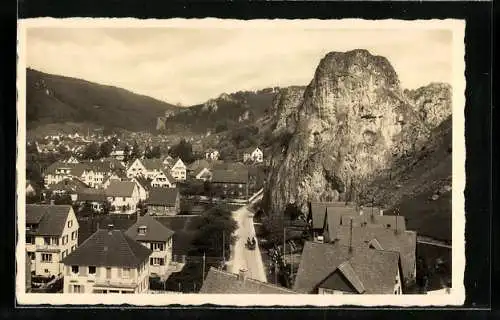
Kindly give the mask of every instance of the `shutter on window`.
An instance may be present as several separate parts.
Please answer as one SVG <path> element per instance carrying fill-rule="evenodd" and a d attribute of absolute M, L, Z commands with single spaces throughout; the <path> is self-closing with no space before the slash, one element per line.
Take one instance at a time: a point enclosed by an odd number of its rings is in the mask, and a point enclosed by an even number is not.
<path fill-rule="evenodd" d="M 66 275 L 69 276 L 70 274 L 70 266 L 66 266 Z"/>
<path fill-rule="evenodd" d="M 162 258 L 160 258 L 160 265 L 163 266 L 164 264 L 164 259 Z"/>
<path fill-rule="evenodd" d="M 83 266 L 79 268 L 80 274 L 82 276 L 87 276 L 88 272 L 88 266 Z"/>
<path fill-rule="evenodd" d="M 123 277 L 122 276 L 122 269 L 121 268 L 117 268 L 118 279 L 119 278 Z"/>

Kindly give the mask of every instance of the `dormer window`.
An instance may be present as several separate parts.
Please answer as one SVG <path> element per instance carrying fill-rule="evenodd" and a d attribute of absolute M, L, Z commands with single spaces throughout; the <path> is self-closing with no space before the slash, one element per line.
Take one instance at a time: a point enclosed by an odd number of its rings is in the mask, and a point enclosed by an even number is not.
<path fill-rule="evenodd" d="M 147 227 L 145 226 L 139 226 L 138 229 L 138 234 L 141 235 L 146 235 Z"/>

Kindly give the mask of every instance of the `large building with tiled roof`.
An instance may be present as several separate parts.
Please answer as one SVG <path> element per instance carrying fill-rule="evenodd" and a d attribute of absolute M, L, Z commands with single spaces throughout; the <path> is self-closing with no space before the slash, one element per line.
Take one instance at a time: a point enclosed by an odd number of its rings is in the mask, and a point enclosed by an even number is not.
<path fill-rule="evenodd" d="M 86 240 L 73 252 L 64 259 L 64 293 L 147 293 L 149 288 L 149 258 L 152 251 L 128 236 L 123 231 L 113 229 L 113 225 L 106 228 L 98 230 Z"/>
<path fill-rule="evenodd" d="M 344 245 L 348 245 L 350 241 L 354 247 L 375 247 L 379 250 L 397 252 L 400 254 L 402 273 L 402 278 L 406 284 L 410 285 L 415 280 L 416 274 L 416 244 L 417 236 L 415 231 L 407 231 L 395 230 L 388 227 L 384 228 L 368 227 L 369 226 L 352 227 L 343 225 L 338 227 L 334 236 L 332 234 L 332 242 Z"/>
<path fill-rule="evenodd" d="M 350 246 L 346 246 L 338 244 L 325 244 L 310 242 L 306 242 L 302 254 L 301 260 L 294 284 L 293 289 L 299 293 L 312 294 L 402 294 L 399 258 L 399 252 L 378 250 L 374 248 Z"/>
<path fill-rule="evenodd" d="M 228 167 L 228 169 L 213 169 L 211 178 L 212 188 L 216 193 L 220 193 L 224 197 L 234 199 L 248 199 L 249 177 L 248 169 L 245 167 Z"/>
<path fill-rule="evenodd" d="M 140 199 L 139 196 L 139 191 L 136 182 L 132 181 L 120 181 L 112 180 L 105 191 L 107 198 L 111 205 L 111 212 L 130 214 L 135 212 Z"/>
<path fill-rule="evenodd" d="M 293 291 L 279 286 L 249 278 L 246 274 L 246 270 L 240 270 L 240 274 L 234 274 L 211 267 L 207 274 L 199 293 L 204 294 L 297 294 Z"/>
<path fill-rule="evenodd" d="M 158 216 L 170 216 L 177 215 L 180 211 L 180 194 L 178 188 L 151 188 L 150 190 L 148 199 L 146 200 L 147 210 L 147 215 Z"/>
<path fill-rule="evenodd" d="M 174 231 L 169 229 L 152 217 L 148 215 L 138 217 L 136 223 L 129 228 L 125 233 L 130 237 L 153 251 L 150 257 L 150 275 L 165 276 L 167 273 L 169 265 L 172 260 L 172 248 Z"/>
<path fill-rule="evenodd" d="M 30 258 L 35 274 L 41 276 L 56 276 L 62 273 L 62 265 L 60 262 L 64 257 L 76 249 L 78 242 L 78 235 L 79 225 L 72 207 L 68 205 L 39 205 L 31 204 L 26 206 L 26 250 Z"/>

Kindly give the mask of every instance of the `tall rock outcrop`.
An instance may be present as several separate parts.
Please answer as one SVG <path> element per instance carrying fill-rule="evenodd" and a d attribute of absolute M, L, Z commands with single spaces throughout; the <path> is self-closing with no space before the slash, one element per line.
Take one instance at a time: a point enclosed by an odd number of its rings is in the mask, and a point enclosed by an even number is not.
<path fill-rule="evenodd" d="M 442 123 L 452 113 L 452 107 L 451 103 L 452 99 L 452 90 L 451 85 L 444 83 L 433 83 L 415 90 L 405 90 L 405 94 L 409 99 L 423 121 L 432 127 L 436 127 Z"/>
<path fill-rule="evenodd" d="M 294 203 L 305 212 L 309 200 L 335 200 L 339 197 L 344 198 L 352 198 L 364 183 L 390 164 L 392 158 L 418 149 L 427 139 L 431 128 L 413 107 L 412 102 L 402 91 L 397 74 L 386 58 L 372 55 L 366 50 L 355 50 L 347 52 L 331 52 L 321 60 L 313 79 L 304 92 L 282 92 L 275 101 L 274 109 L 278 112 L 275 133 L 274 151 L 264 200 L 268 205 L 272 214 L 280 214 L 288 203 Z"/>

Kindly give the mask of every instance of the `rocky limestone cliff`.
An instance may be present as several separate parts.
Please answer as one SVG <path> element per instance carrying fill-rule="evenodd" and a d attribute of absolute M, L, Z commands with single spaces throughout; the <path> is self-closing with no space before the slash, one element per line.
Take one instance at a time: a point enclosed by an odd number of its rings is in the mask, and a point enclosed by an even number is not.
<path fill-rule="evenodd" d="M 444 121 L 452 112 L 452 90 L 451 85 L 444 83 L 433 83 L 415 90 L 405 90 L 405 94 L 409 99 L 411 103 L 424 122 L 433 127 L 436 127 Z"/>
<path fill-rule="evenodd" d="M 335 200 L 355 197 L 360 187 L 390 165 L 392 158 L 419 149 L 428 138 L 432 125 L 425 122 L 412 105 L 412 101 L 402 92 L 397 74 L 386 58 L 372 55 L 366 50 L 355 50 L 347 52 L 331 52 L 322 59 L 311 82 L 302 94 L 298 91 L 281 93 L 275 101 L 274 110 L 278 113 L 272 160 L 264 201 L 268 206 L 272 214 L 281 214 L 287 204 L 292 203 L 297 205 L 303 212 L 307 212 L 307 202 L 313 200 Z"/>

